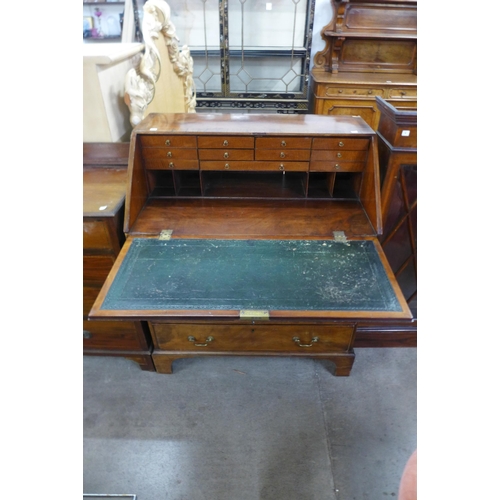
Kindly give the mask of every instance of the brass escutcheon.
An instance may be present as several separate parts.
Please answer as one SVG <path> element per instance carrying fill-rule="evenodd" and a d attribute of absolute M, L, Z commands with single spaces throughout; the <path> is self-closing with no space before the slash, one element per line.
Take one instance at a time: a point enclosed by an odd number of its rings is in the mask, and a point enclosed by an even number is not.
<path fill-rule="evenodd" d="M 337 157 L 340 158 L 342 157 L 342 154 L 341 153 L 337 153 Z"/>
<path fill-rule="evenodd" d="M 174 168 L 174 163 L 173 162 L 169 162 L 169 168 Z"/>
<path fill-rule="evenodd" d="M 344 145 L 344 144 L 341 140 L 339 143 L 340 148 L 341 147 L 345 146 Z"/>
<path fill-rule="evenodd" d="M 284 152 L 281 152 L 280 155 L 281 158 L 285 158 L 285 156 L 286 156 Z"/>
<path fill-rule="evenodd" d="M 229 141 L 225 140 L 224 139 L 223 146 L 228 146 L 228 142 Z"/>
<path fill-rule="evenodd" d="M 170 151 L 167 153 L 167 157 L 172 157 L 172 153 Z"/>
<path fill-rule="evenodd" d="M 170 139 L 169 141 L 168 138 L 165 142 L 166 145 L 169 146 L 171 145 Z"/>
<path fill-rule="evenodd" d="M 281 146 L 286 147 L 286 143 L 287 142 L 283 141 L 281 142 Z"/>
<path fill-rule="evenodd" d="M 229 158 L 229 153 L 227 152 L 224 153 L 224 157 L 225 159 Z"/>
<path fill-rule="evenodd" d="M 284 171 L 285 168 L 283 164 L 280 164 L 279 169 L 279 170 Z"/>

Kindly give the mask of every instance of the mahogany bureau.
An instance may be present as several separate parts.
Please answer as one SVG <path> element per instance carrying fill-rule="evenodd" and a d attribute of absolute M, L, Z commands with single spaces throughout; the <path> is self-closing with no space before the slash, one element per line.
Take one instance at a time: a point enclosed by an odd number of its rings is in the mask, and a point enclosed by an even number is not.
<path fill-rule="evenodd" d="M 159 373 L 172 373 L 172 362 L 178 358 L 204 356 L 298 356 L 333 361 L 336 375 L 348 376 L 353 364 L 357 325 L 361 321 L 411 321 L 411 314 L 376 236 L 382 233 L 379 172 L 376 134 L 362 119 L 344 116 L 231 114 L 151 114 L 131 132 L 124 224 L 126 240 L 89 314 L 91 321 L 146 321 L 152 333 L 154 366 Z"/>
<path fill-rule="evenodd" d="M 143 370 L 155 371 L 151 356 L 151 342 L 146 323 L 128 321 L 88 322 L 88 314 L 124 242 L 123 224 L 124 204 L 127 176 L 126 168 L 110 165 L 86 164 L 84 155 L 83 185 L 83 355 L 122 356 L 137 362 Z M 91 148 L 93 152 L 98 151 L 100 146 L 85 145 L 84 152 Z M 105 163 L 102 157 L 100 163 Z M 116 155 L 115 150 L 110 153 Z M 87 157 L 88 162 L 93 162 Z"/>

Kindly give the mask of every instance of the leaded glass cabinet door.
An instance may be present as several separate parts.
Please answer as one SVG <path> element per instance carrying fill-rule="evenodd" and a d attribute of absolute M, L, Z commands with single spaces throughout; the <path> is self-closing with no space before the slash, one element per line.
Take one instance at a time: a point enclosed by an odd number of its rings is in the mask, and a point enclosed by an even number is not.
<path fill-rule="evenodd" d="M 169 0 L 172 21 L 175 26 L 180 45 L 188 45 L 194 62 L 194 78 L 197 96 L 197 112 L 221 107 L 225 110 L 246 108 L 274 112 L 307 112 L 308 76 L 309 71 L 314 7 L 315 0 Z M 138 0 L 139 18 L 145 1 Z"/>

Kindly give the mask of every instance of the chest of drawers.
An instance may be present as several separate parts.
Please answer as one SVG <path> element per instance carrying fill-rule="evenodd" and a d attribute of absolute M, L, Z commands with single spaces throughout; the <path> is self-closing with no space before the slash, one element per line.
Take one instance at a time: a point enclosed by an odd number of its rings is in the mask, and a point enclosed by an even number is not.
<path fill-rule="evenodd" d="M 83 351 L 85 355 L 123 356 L 133 360 L 146 370 L 154 370 L 151 358 L 151 341 L 147 326 L 140 322 L 120 321 L 93 322 L 88 320 L 88 314 L 118 255 L 125 239 L 123 231 L 123 220 L 126 183 L 126 169 L 110 167 L 94 166 L 84 168 L 83 173 Z"/>
<path fill-rule="evenodd" d="M 357 323 L 361 320 L 408 320 L 412 317 L 376 237 L 382 230 L 376 133 L 359 118 L 310 115 L 152 114 L 134 129 L 131 139 L 124 228 L 127 239 L 89 315 L 94 320 L 122 320 L 147 322 L 153 339 L 153 361 L 157 372 L 171 373 L 174 359 L 201 356 L 288 356 L 309 357 L 334 361 L 337 375 L 348 375 L 353 365 Z"/>

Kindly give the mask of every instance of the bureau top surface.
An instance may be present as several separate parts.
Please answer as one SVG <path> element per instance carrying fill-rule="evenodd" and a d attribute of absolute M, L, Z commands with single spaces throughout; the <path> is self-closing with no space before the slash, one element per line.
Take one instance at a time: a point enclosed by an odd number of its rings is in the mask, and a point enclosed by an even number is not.
<path fill-rule="evenodd" d="M 110 216 L 114 215 L 124 202 L 127 183 L 127 170 L 124 168 L 99 168 L 83 168 L 83 215 L 88 217 L 103 216 Z"/>
<path fill-rule="evenodd" d="M 308 114 L 301 115 L 263 114 L 204 113 L 187 113 L 157 114 L 153 113 L 149 115 L 134 129 L 132 139 L 135 134 L 157 134 L 174 133 L 220 135 L 254 135 L 305 136 L 310 135 L 333 136 L 344 136 L 373 135 L 374 131 L 360 117 L 342 116 L 332 116 Z"/>

